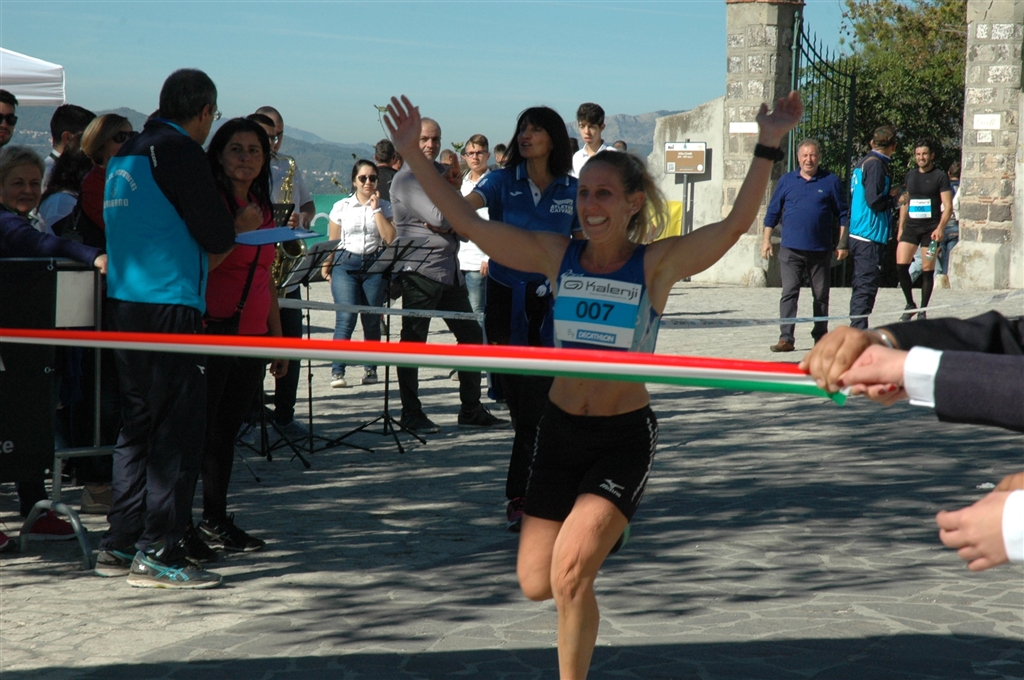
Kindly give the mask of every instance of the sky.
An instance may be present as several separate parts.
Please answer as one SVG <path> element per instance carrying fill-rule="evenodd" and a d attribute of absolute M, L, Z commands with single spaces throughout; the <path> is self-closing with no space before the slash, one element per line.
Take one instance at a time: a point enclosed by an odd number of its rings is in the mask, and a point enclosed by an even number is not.
<path fill-rule="evenodd" d="M 372 144 L 383 136 L 375 107 L 402 92 L 443 127 L 444 145 L 482 131 L 495 143 L 511 138 L 517 114 L 526 107 L 544 103 L 571 119 L 581 101 L 600 103 L 608 114 L 688 109 L 724 94 L 726 0 L 601 1 L 520 0 L 516 2 L 412 0 L 262 2 L 254 0 L 112 0 L 102 1 L 0 0 L 0 46 L 65 66 L 68 101 L 97 111 L 125 105 L 146 114 L 156 108 L 162 80 L 176 68 L 195 67 L 206 71 L 218 86 L 220 110 L 228 117 L 247 114 L 265 103 L 280 109 L 287 125 L 309 131 L 333 142 Z M 826 45 L 838 45 L 843 0 L 806 0 L 805 19 Z"/>

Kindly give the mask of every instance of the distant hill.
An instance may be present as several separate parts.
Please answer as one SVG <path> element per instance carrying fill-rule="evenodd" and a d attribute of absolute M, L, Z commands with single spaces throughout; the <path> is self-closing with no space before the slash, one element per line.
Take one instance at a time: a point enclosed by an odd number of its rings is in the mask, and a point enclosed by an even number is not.
<path fill-rule="evenodd" d="M 647 157 L 653 149 L 653 140 L 656 119 L 681 112 L 660 110 L 658 111 L 635 115 L 622 114 L 606 115 L 606 127 L 602 136 L 607 145 L 621 139 L 627 142 L 629 151 L 643 158 Z M 571 137 L 580 139 L 579 131 L 575 121 L 567 122 L 567 129 Z"/>
<path fill-rule="evenodd" d="M 339 190 L 330 181 L 335 175 L 347 188 L 352 164 L 355 158 L 372 158 L 374 148 L 368 144 L 341 144 L 327 141 L 313 133 L 287 126 L 281 152 L 294 157 L 308 187 L 312 193 L 334 194 Z M 12 143 L 27 145 L 44 157 L 51 149 L 49 125 L 55 107 L 19 107 L 17 113 L 19 120 Z M 115 109 L 101 110 L 98 114 L 115 113 L 127 117 L 135 130 L 141 130 L 149 115 L 126 107 L 120 107 Z M 214 132 L 223 121 L 218 121 L 215 125 Z"/>
<path fill-rule="evenodd" d="M 315 194 L 335 194 L 338 190 L 330 180 L 335 176 L 347 189 L 352 163 L 357 158 L 373 159 L 373 145 L 363 143 L 352 144 L 331 142 L 311 132 L 286 126 L 281 153 L 294 157 L 311 192 Z M 652 151 L 655 122 L 657 118 L 679 112 L 673 111 L 657 111 L 638 115 L 617 114 L 608 116 L 603 137 L 608 144 L 622 138 L 628 143 L 630 151 L 644 158 Z M 18 107 L 19 120 L 12 143 L 29 145 L 41 155 L 49 154 L 50 147 L 49 122 L 55 107 Z M 149 115 L 126 107 L 100 111 L 99 114 L 112 112 L 127 117 L 135 130 L 140 130 Z M 570 136 L 580 139 L 575 121 L 566 124 Z M 213 131 L 223 123 L 217 122 Z"/>

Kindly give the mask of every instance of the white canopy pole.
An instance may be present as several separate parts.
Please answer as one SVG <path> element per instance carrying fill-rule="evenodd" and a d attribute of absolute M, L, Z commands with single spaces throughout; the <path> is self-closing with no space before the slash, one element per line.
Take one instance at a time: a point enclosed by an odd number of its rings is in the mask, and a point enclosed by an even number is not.
<path fill-rule="evenodd" d="M 0 88 L 7 90 L 16 96 L 21 106 L 57 106 L 66 103 L 65 92 L 65 74 L 62 66 L 8 50 L 0 47 Z"/>

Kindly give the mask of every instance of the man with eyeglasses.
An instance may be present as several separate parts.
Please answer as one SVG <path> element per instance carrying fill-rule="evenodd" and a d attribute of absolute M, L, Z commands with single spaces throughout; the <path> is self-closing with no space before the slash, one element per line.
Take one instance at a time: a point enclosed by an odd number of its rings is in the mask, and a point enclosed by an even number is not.
<path fill-rule="evenodd" d="M 286 178 L 291 174 L 292 189 L 291 201 L 296 205 L 288 224 L 292 228 L 309 226 L 312 222 L 316 211 L 312 195 L 305 185 L 301 171 L 296 165 L 293 169 L 294 158 L 290 160 L 279 153 L 284 137 L 283 117 L 277 109 L 269 105 L 258 108 L 256 113 L 265 116 L 274 126 L 267 130 L 271 143 L 271 197 L 276 202 L 282 202 L 282 189 Z M 286 374 L 275 381 L 274 404 L 274 419 L 280 431 L 290 440 L 305 439 L 308 435 L 308 429 L 294 417 L 301 362 L 297 360 L 290 360 Z M 280 312 L 283 337 L 302 338 L 302 309 L 281 308 Z M 301 299 L 301 292 L 298 285 L 286 289 L 284 297 L 291 299 Z M 266 128 L 266 124 L 256 119 Z"/>
<path fill-rule="evenodd" d="M 184 68 L 169 75 L 160 92 L 159 115 L 149 119 L 140 135 L 126 141 L 117 155 L 108 162 L 104 201 L 108 262 L 106 320 L 109 331 L 202 334 L 206 287 L 211 259 L 217 262 L 234 246 L 236 234 L 258 229 L 263 213 L 255 204 L 239 209 L 234 219 L 216 184 L 203 146 L 218 113 L 216 86 L 204 72 Z M 186 545 L 194 480 L 198 474 L 206 426 L 206 365 L 204 356 L 143 351 L 114 350 L 121 395 L 122 427 L 114 450 L 113 497 L 108 519 L 110 527 L 101 539 L 95 569 L 100 576 L 126 575 L 131 586 L 163 588 L 209 588 L 220 584 L 220 577 L 187 560 Z"/>
<path fill-rule="evenodd" d="M 15 108 L 19 105 L 16 96 L 4 89 L 0 89 L 0 148 L 9 143 L 13 137 L 15 127 L 18 121 Z"/>
<path fill-rule="evenodd" d="M 397 268 L 399 281 L 401 285 L 404 309 L 438 310 L 461 312 L 473 312 L 465 283 L 458 265 L 459 238 L 439 210 L 430 200 L 408 166 L 404 165 L 395 176 L 390 190 L 398 239 L 418 239 L 425 242 L 423 248 L 413 250 Z M 481 375 L 479 371 L 459 371 L 461 410 L 458 417 L 459 428 L 486 428 L 507 427 L 509 423 L 493 416 L 481 405 Z M 441 429 L 425 415 L 418 394 L 418 369 L 400 366 L 397 370 L 402 406 L 400 426 L 417 434 L 437 433 Z M 435 166 L 440 174 L 447 169 L 436 161 L 441 149 L 441 130 L 437 122 L 429 118 L 422 118 L 419 149 Z M 483 340 L 481 327 L 474 321 L 459 319 L 445 319 L 446 324 L 455 336 L 458 343 L 481 344 Z M 430 318 L 402 317 L 401 342 L 426 342 L 430 323 Z"/>
<path fill-rule="evenodd" d="M 460 267 L 465 277 L 468 293 L 473 310 L 479 314 L 484 312 L 487 270 L 489 257 L 471 241 L 466 241 L 460 244 L 458 255 Z M 469 169 L 464 177 L 460 190 L 463 196 L 468 196 L 489 171 L 488 162 L 490 158 L 488 138 L 481 134 L 475 134 L 468 139 L 462 151 L 466 164 Z M 476 211 L 484 219 L 489 219 L 489 210 L 485 207 Z"/>

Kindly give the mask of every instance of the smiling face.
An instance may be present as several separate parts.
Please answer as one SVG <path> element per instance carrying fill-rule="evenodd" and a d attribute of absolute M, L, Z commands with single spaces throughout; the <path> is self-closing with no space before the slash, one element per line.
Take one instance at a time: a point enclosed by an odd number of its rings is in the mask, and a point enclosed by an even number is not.
<path fill-rule="evenodd" d="M 10 142 L 14 132 L 15 125 L 8 122 L 6 117 L 15 115 L 15 107 L 6 103 L 0 102 L 0 148 Z"/>
<path fill-rule="evenodd" d="M 37 165 L 30 163 L 18 166 L 10 170 L 0 187 L 0 203 L 7 208 L 22 215 L 26 214 L 38 206 L 41 194 L 42 173 Z"/>
<path fill-rule="evenodd" d="M 642 191 L 626 194 L 618 169 L 606 163 L 591 161 L 585 165 L 579 178 L 576 208 L 582 228 L 589 239 L 595 241 L 614 239 L 628 240 L 627 228 L 631 219 L 643 205 L 644 195 Z"/>
<path fill-rule="evenodd" d="M 814 177 L 818 170 L 820 163 L 820 152 L 815 144 L 805 144 L 798 149 L 798 162 L 802 175 L 808 178 Z"/>
<path fill-rule="evenodd" d="M 915 148 L 915 161 L 918 167 L 921 172 L 927 172 L 931 170 L 935 156 L 935 155 L 928 146 L 919 146 Z"/>
<path fill-rule="evenodd" d="M 526 160 L 537 159 L 545 159 L 550 155 L 553 145 L 549 133 L 542 127 L 524 120 L 517 136 L 517 141 L 521 157 Z"/>
<path fill-rule="evenodd" d="M 256 133 L 243 131 L 232 135 L 220 156 L 220 162 L 228 178 L 235 187 L 236 196 L 243 197 L 247 196 L 250 185 L 259 175 L 264 161 L 262 145 Z"/>

